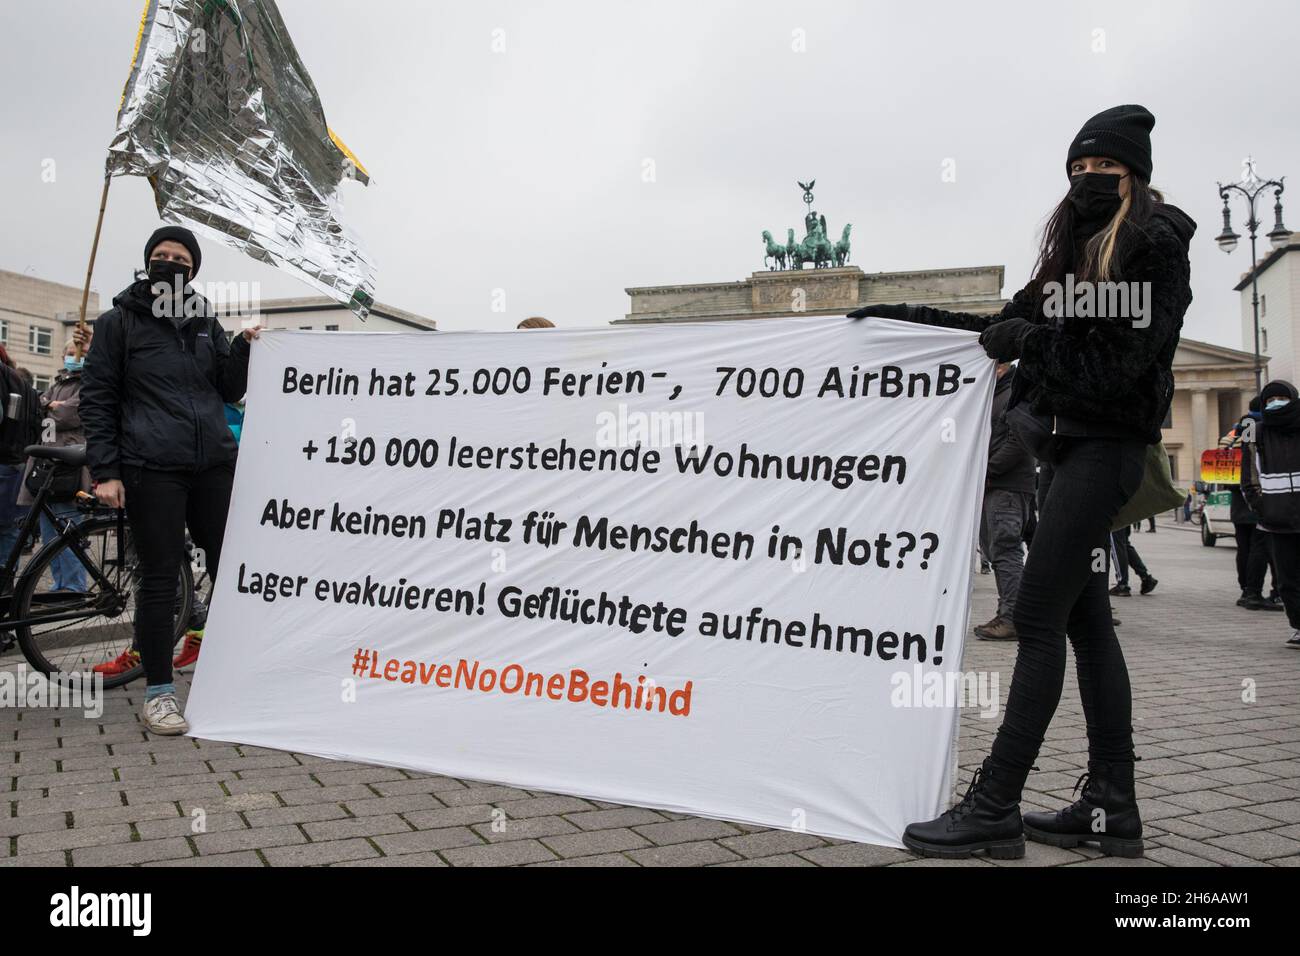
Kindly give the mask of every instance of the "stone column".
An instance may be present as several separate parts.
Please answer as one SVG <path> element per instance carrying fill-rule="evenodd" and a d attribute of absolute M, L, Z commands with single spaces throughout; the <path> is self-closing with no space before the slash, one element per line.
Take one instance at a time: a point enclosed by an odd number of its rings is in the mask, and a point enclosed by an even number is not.
<path fill-rule="evenodd" d="M 1203 451 L 1214 446 L 1208 432 L 1208 406 L 1210 391 L 1206 386 L 1191 386 L 1191 428 L 1192 456 L 1194 460 L 1198 460 Z"/>

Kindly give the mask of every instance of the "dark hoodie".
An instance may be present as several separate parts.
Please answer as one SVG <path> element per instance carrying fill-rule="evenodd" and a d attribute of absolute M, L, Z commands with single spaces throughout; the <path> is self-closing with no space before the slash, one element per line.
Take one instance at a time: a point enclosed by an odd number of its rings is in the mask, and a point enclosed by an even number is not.
<path fill-rule="evenodd" d="M 1253 435 L 1246 434 L 1242 443 L 1241 490 L 1259 520 L 1259 526 L 1266 531 L 1278 533 L 1300 533 L 1300 397 L 1295 386 L 1288 381 L 1276 380 L 1265 386 L 1261 392 L 1263 410 Z M 1289 398 L 1289 404 L 1270 411 L 1266 404 L 1277 397 Z"/>
<path fill-rule="evenodd" d="M 195 472 L 235 460 L 237 446 L 225 420 L 224 403 L 239 401 L 246 391 L 249 345 L 240 335 L 231 344 L 205 301 L 187 286 L 187 296 L 202 314 L 177 320 L 155 316 L 149 280 L 141 278 L 113 299 L 113 308 L 98 318 L 83 374 L 80 411 L 86 437 L 89 469 L 97 482 L 121 477 L 122 466 L 140 466 L 159 470 Z"/>
<path fill-rule="evenodd" d="M 1171 367 L 1185 313 L 1192 299 L 1189 277 L 1188 247 L 1197 226 L 1184 212 L 1169 204 L 1157 203 L 1148 222 L 1133 231 L 1119 252 L 1119 266 L 1114 281 L 1150 283 L 1149 322 L 1139 329 L 1131 320 L 1113 318 L 1047 317 L 1031 284 L 1018 291 L 999 314 L 989 316 L 915 307 L 915 322 L 979 332 L 995 323 L 1010 318 L 1023 318 L 1036 326 L 1023 337 L 1013 404 L 1026 399 L 1034 413 L 1071 425 L 1066 433 L 1137 437 L 1149 443 L 1158 442 L 1175 387 Z"/>
<path fill-rule="evenodd" d="M 986 490 L 1000 489 L 1026 493 L 1033 493 L 1035 486 L 1035 463 L 1033 457 L 1015 430 L 1006 419 L 1006 412 L 1012 392 L 1016 372 L 1013 366 L 996 383 L 992 405 L 990 446 L 987 469 Z"/>

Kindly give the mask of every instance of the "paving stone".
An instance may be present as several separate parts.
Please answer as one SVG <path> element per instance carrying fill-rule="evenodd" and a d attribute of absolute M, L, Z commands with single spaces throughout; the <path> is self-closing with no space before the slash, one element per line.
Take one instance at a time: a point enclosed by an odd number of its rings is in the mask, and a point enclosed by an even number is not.
<path fill-rule="evenodd" d="M 329 841 L 411 832 L 411 826 L 404 820 L 395 814 L 382 814 L 367 817 L 336 819 L 327 821 L 304 823 L 302 828 L 313 842 Z"/>
<path fill-rule="evenodd" d="M 472 828 L 484 839 L 491 843 L 496 843 L 581 832 L 578 828 L 561 817 L 536 817 L 519 820 L 504 818 L 498 821 L 477 824 Z"/>
<path fill-rule="evenodd" d="M 38 867 L 42 868 L 67 866 L 66 857 L 62 851 L 47 851 L 45 852 L 24 854 L 19 856 L 7 857 L 0 857 L 0 867 Z"/>
<path fill-rule="evenodd" d="M 563 796 L 546 796 L 514 801 L 497 801 L 496 806 L 506 811 L 509 817 L 516 819 L 538 816 L 547 816 L 582 812 L 593 809 L 593 804 L 575 797 Z"/>
<path fill-rule="evenodd" d="M 136 829 L 142 840 L 153 840 L 168 837 L 182 837 L 197 836 L 201 834 L 245 829 L 246 825 L 239 815 L 232 813 L 218 813 L 214 812 L 197 816 L 187 815 L 183 817 L 178 816 L 166 819 L 143 820 L 136 823 Z"/>
<path fill-rule="evenodd" d="M 668 846 L 656 846 L 640 850 L 631 850 L 626 854 L 642 866 L 703 866 L 743 859 L 739 855 L 709 840 L 687 843 L 678 843 Z"/>
<path fill-rule="evenodd" d="M 1187 822 L 1210 828 L 1221 833 L 1238 833 L 1269 828 L 1275 826 L 1276 822 L 1266 817 L 1241 809 L 1228 809 L 1193 815 L 1185 818 Z"/>
<path fill-rule="evenodd" d="M 518 865 L 541 862 L 556 859 L 555 854 L 541 843 L 535 840 L 518 840 L 487 845 L 452 848 L 443 851 L 442 854 L 452 866 L 491 866 Z"/>
<path fill-rule="evenodd" d="M 24 834 L 17 837 L 17 855 L 52 850 L 63 850 L 131 841 L 131 828 L 125 824 L 111 824 L 107 825 Z"/>
<path fill-rule="evenodd" d="M 401 855 L 350 861 L 332 864 L 341 867 L 401 867 L 414 868 L 445 867 L 449 865 L 435 852 L 415 852 Z"/>
<path fill-rule="evenodd" d="M 430 810 L 416 810 L 402 814 L 404 818 L 419 829 L 435 829 L 489 822 L 494 819 L 494 808 L 485 804 L 450 807 L 442 807 Z"/>
<path fill-rule="evenodd" d="M 648 809 L 633 807 L 615 807 L 615 808 L 586 811 L 564 814 L 565 818 L 583 830 L 601 830 L 628 827 L 663 822 L 663 818 L 654 811 Z"/>
<path fill-rule="evenodd" d="M 411 831 L 374 837 L 375 844 L 388 856 L 418 852 L 443 850 L 461 846 L 482 845 L 482 840 L 474 832 L 465 827 L 451 827 L 440 829 Z"/>
<path fill-rule="evenodd" d="M 253 828 L 200 834 L 192 837 L 201 855 L 223 854 L 248 849 L 258 849 L 306 842 L 306 838 L 297 827 L 287 826 Z"/>
<path fill-rule="evenodd" d="M 442 808 L 441 804 L 432 796 L 427 794 L 406 794 L 389 797 L 373 797 L 369 799 L 344 801 L 345 805 L 355 816 L 384 815 Z"/>
<path fill-rule="evenodd" d="M 72 856 L 74 866 L 119 866 L 139 864 L 155 861 L 171 861 L 193 857 L 193 849 L 186 839 L 178 837 L 163 839 L 144 839 L 140 841 L 73 849 Z"/>
<path fill-rule="evenodd" d="M 266 865 L 253 850 L 240 852 L 225 853 L 206 856 L 192 857 L 185 859 L 144 863 L 147 867 L 168 866 L 218 867 L 222 868 L 235 867 L 245 868 L 252 867 L 262 867 Z"/>
<path fill-rule="evenodd" d="M 906 850 L 867 844 L 844 843 L 836 845 L 811 848 L 800 852 L 798 856 L 818 866 L 843 867 L 878 866 L 901 862 L 914 857 Z"/>
<path fill-rule="evenodd" d="M 816 865 L 798 855 L 790 854 L 781 854 L 779 855 L 747 859 L 740 858 L 725 862 L 710 865 L 722 867 L 765 867 L 769 868 L 786 867 L 811 867 Z"/>
<path fill-rule="evenodd" d="M 824 840 L 811 834 L 777 830 L 770 830 L 765 832 L 718 840 L 720 844 L 743 857 L 750 858 L 781 853 L 797 852 L 825 845 Z"/>
<path fill-rule="evenodd" d="M 561 856 L 567 858 L 585 856 L 592 856 L 641 848 L 650 845 L 646 839 L 626 828 L 593 830 L 574 834 L 543 837 L 542 842 Z"/>
<path fill-rule="evenodd" d="M 326 865 L 339 862 L 375 858 L 380 855 L 367 840 L 358 838 L 271 848 L 264 851 L 264 855 L 268 863 L 273 866 L 307 866 Z"/>
<path fill-rule="evenodd" d="M 546 867 L 635 867 L 639 865 L 627 857 L 618 853 L 604 854 L 531 864 L 531 866 Z"/>
<path fill-rule="evenodd" d="M 632 827 L 636 832 L 657 845 L 665 845 L 715 839 L 738 835 L 739 831 L 733 826 L 721 821 L 697 818 L 688 818 L 681 820 Z"/>
<path fill-rule="evenodd" d="M 347 817 L 346 811 L 339 804 L 308 804 L 296 806 L 246 811 L 243 815 L 251 827 L 270 826 L 289 824 L 302 824 Z"/>

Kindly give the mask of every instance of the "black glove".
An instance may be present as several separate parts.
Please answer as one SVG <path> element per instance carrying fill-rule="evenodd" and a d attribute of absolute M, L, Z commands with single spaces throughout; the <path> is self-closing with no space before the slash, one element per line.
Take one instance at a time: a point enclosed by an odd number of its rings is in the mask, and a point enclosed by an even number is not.
<path fill-rule="evenodd" d="M 916 307 L 910 306 L 905 303 L 899 304 L 876 304 L 867 306 L 849 313 L 847 317 L 855 319 L 860 319 L 868 317 L 876 317 L 893 319 L 905 321 L 914 321 Z"/>
<path fill-rule="evenodd" d="M 979 342 L 990 358 L 1003 363 L 1019 359 L 1023 342 L 1028 333 L 1033 330 L 1034 324 L 1022 318 L 1010 318 L 995 323 L 986 328 L 980 335 Z"/>

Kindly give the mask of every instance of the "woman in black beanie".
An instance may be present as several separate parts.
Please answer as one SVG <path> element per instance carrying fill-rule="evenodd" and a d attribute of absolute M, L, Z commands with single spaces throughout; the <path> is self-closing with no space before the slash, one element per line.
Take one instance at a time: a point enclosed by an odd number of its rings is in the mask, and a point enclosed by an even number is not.
<path fill-rule="evenodd" d="M 1109 608 L 1105 557 L 1112 520 L 1140 485 L 1147 444 L 1156 443 L 1173 394 L 1172 360 L 1191 295 L 1187 251 L 1196 224 L 1150 187 L 1152 114 L 1138 105 L 1109 108 L 1088 121 L 1069 146 L 1065 168 L 1071 185 L 1046 225 L 1033 278 L 998 314 L 980 316 L 904 304 L 868 306 L 852 316 L 879 316 L 977 332 L 991 359 L 1020 362 L 1009 416 L 1043 465 L 1037 530 L 1026 561 L 1014 616 L 1019 648 L 1004 718 L 988 756 L 961 801 L 937 819 L 907 826 L 902 842 L 925 857 L 962 858 L 982 849 L 999 858 L 1023 857 L 1025 838 L 1058 846 L 1098 843 L 1103 853 L 1135 857 L 1142 854 L 1141 824 L 1135 797 L 1130 683 Z M 1080 799 L 1063 811 L 1020 815 L 1020 796 L 1060 698 L 1065 674 L 1067 636 L 1074 650 L 1089 742 L 1089 762 Z M 1106 302 L 1128 304 L 1122 314 L 1099 314 Z M 1069 295 L 1095 294 L 1090 309 Z M 1122 286 L 1128 299 L 1107 294 Z"/>

